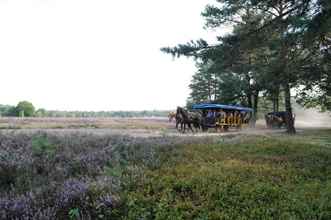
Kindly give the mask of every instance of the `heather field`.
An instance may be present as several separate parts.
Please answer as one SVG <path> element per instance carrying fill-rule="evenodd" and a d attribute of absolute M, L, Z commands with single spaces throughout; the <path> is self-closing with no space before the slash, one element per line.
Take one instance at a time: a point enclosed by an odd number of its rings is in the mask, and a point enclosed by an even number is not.
<path fill-rule="evenodd" d="M 137 118 L 97 118 L 29 118 L 7 117 L 0 117 L 0 129 L 72 129 L 78 128 L 80 129 L 85 128 L 112 129 L 159 129 L 172 128 L 173 126 L 168 123 L 168 119 L 163 117 Z"/>
<path fill-rule="evenodd" d="M 281 132 L 268 132 L 262 129 L 255 131 L 232 132 L 225 134 L 178 134 L 170 123 L 163 119 L 91 119 L 85 120 L 79 119 L 32 119 L 18 122 L 1 119 L 0 140 L 0 219 L 331 219 L 331 130 L 326 128 L 322 129 L 300 129 L 297 136 L 289 136 Z"/>

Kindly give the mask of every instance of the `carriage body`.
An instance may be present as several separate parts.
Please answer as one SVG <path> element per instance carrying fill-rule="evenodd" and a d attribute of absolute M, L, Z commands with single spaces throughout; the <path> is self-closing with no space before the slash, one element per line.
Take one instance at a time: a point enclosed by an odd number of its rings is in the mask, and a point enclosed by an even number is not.
<path fill-rule="evenodd" d="M 196 104 L 192 106 L 192 110 L 201 111 L 203 122 L 205 128 L 213 128 L 222 130 L 226 131 L 231 128 L 240 129 L 248 125 L 251 117 L 252 109 L 240 106 L 229 105 L 219 104 Z"/>

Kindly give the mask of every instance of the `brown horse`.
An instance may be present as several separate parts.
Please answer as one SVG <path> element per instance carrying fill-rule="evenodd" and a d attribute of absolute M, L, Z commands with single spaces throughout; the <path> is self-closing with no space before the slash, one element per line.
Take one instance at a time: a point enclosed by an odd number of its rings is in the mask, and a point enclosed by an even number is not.
<path fill-rule="evenodd" d="M 177 107 L 176 116 L 176 128 L 178 128 L 178 124 L 181 124 L 181 126 L 180 130 L 184 133 L 186 130 L 186 125 L 187 125 L 189 129 L 193 132 L 192 124 L 196 130 L 202 129 L 203 131 L 204 129 L 201 114 L 200 114 L 196 112 L 189 112 L 183 108 L 179 107 Z"/>
<path fill-rule="evenodd" d="M 176 127 L 177 130 L 179 130 L 179 124 L 180 126 L 180 131 L 183 127 L 183 120 L 181 115 L 176 113 L 177 112 L 169 112 L 168 116 L 169 120 L 169 122 L 172 122 L 174 118 L 175 119 Z"/>
<path fill-rule="evenodd" d="M 175 120 L 176 118 L 176 112 L 169 112 L 168 116 L 169 120 L 169 122 L 172 122 L 174 118 Z"/>
<path fill-rule="evenodd" d="M 178 115 L 180 117 L 181 129 L 180 129 L 184 134 L 186 130 L 186 125 L 187 125 L 189 129 L 193 132 L 194 132 L 191 125 L 192 123 L 192 121 L 189 116 L 187 112 L 184 108 L 178 107 L 177 108 L 176 115 Z"/>
<path fill-rule="evenodd" d="M 204 125 L 203 121 L 202 116 L 200 113 L 196 112 L 188 112 L 188 115 L 190 119 L 192 124 L 193 124 L 193 126 L 196 130 L 200 130 L 200 129 L 204 130 L 204 126 L 202 125 Z"/>

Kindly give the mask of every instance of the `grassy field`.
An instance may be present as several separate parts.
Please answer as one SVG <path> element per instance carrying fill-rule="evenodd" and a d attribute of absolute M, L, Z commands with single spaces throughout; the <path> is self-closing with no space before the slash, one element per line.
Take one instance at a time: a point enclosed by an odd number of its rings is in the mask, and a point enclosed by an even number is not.
<path fill-rule="evenodd" d="M 331 219 L 331 140 L 330 129 L 321 131 L 308 132 L 296 137 L 289 137 L 282 135 L 226 138 L 218 143 L 181 145 L 163 154 L 160 166 L 156 168 L 146 168 L 142 176 L 134 181 L 124 194 L 126 200 L 127 212 L 122 213 L 132 219 L 268 219 Z"/>
<path fill-rule="evenodd" d="M 34 130 L 29 132 L 13 129 L 0 131 L 0 219 L 331 219 L 331 129 L 304 130 L 295 136 L 288 136 L 282 133 L 238 134 L 223 136 L 184 135 L 180 136 L 131 136 L 124 133 L 90 133 L 77 130 L 69 132 L 65 130 Z"/>

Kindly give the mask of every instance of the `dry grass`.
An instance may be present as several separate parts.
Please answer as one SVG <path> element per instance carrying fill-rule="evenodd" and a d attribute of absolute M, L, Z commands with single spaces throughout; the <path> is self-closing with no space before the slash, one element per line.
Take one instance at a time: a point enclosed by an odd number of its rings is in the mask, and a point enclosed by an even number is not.
<path fill-rule="evenodd" d="M 44 129 L 48 129 L 83 128 L 96 128 L 129 129 L 157 129 L 168 128 L 170 124 L 168 123 L 167 118 L 26 118 L 4 117 L 0 118 L 0 129 L 37 129 L 39 128 Z"/>

